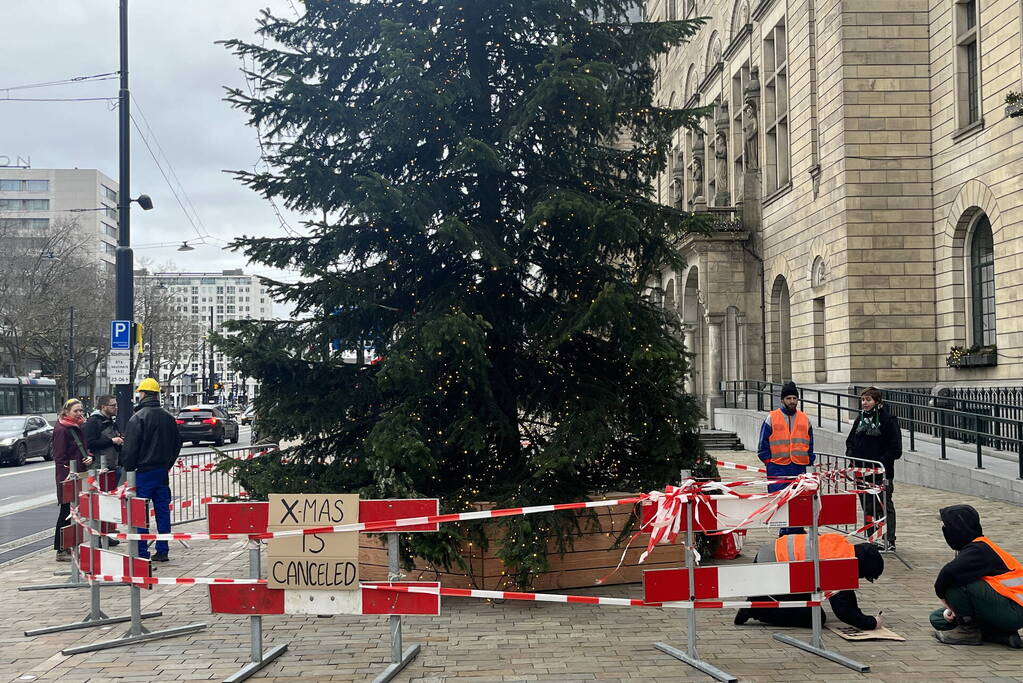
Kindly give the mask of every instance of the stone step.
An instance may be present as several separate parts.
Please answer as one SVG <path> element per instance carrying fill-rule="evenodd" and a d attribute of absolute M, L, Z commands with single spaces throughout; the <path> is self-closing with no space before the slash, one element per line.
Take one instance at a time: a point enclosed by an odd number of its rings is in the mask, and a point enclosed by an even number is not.
<path fill-rule="evenodd" d="M 719 430 L 701 429 L 699 435 L 701 443 L 706 450 L 744 450 L 744 446 L 736 433 Z"/>

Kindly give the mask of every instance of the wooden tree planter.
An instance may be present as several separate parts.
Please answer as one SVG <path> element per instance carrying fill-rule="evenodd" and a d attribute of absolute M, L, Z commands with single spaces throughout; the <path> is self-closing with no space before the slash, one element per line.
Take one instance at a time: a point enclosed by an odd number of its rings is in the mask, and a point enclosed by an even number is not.
<path fill-rule="evenodd" d="M 614 548 L 614 541 L 632 514 L 633 506 L 615 506 L 595 510 L 599 523 L 599 530 L 586 519 L 580 521 L 585 534 L 577 538 L 573 549 L 562 557 L 552 546 L 549 551 L 550 572 L 534 576 L 530 589 L 535 590 L 557 590 L 594 587 L 597 580 L 612 574 L 604 585 L 611 585 L 641 582 L 643 570 L 676 567 L 684 565 L 684 550 L 682 544 L 659 545 L 641 566 L 636 562 L 646 547 L 648 536 L 644 535 L 637 538 L 626 553 L 624 547 Z M 406 580 L 439 581 L 443 587 L 506 590 L 512 588 L 505 574 L 502 561 L 495 556 L 498 528 L 494 522 L 475 522 L 489 525 L 496 533 L 488 534 L 491 549 L 484 555 L 477 546 L 463 547 L 462 556 L 469 568 L 465 572 L 453 566 L 451 573 L 431 566 L 417 557 L 415 569 L 406 573 Z M 387 557 L 385 543 L 364 533 L 360 538 L 360 578 L 370 581 L 387 580 Z M 614 571 L 624 551 L 627 555 L 619 571 Z M 627 498 L 633 494 L 608 494 L 608 498 Z"/>

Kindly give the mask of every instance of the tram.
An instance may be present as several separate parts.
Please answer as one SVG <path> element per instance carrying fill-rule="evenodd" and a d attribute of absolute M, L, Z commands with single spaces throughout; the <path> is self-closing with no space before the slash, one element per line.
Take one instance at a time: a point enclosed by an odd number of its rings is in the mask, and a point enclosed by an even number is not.
<path fill-rule="evenodd" d="M 11 415 L 40 415 L 52 423 L 56 421 L 58 409 L 57 385 L 53 379 L 45 378 L 15 377 L 17 378 L 0 377 L 0 416 Z"/>

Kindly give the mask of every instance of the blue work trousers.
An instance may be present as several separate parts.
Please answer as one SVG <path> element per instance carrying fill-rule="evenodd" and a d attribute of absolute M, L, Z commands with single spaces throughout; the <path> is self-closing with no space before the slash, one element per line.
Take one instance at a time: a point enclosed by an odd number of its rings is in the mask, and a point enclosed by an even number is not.
<path fill-rule="evenodd" d="M 168 471 L 161 469 L 141 471 L 136 473 L 136 495 L 141 498 L 147 498 L 151 501 L 150 505 L 155 511 L 156 524 L 158 533 L 169 533 L 171 529 L 170 510 L 171 494 Z M 149 558 L 148 545 L 146 541 L 139 541 L 138 557 L 143 558 Z M 157 554 L 167 554 L 169 549 L 168 541 L 157 541 L 155 547 Z M 138 528 L 138 533 L 148 533 L 148 528 Z"/>

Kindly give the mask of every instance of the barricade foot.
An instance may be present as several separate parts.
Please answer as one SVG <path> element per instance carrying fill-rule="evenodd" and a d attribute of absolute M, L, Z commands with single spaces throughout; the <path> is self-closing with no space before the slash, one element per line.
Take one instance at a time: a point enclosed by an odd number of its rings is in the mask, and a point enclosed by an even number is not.
<path fill-rule="evenodd" d="M 691 657 L 685 652 L 667 644 L 658 642 L 654 644 L 656 649 L 666 653 L 720 681 L 731 683 L 738 681 L 738 678 L 713 666 L 705 661 Z"/>
<path fill-rule="evenodd" d="M 58 584 L 32 585 L 18 586 L 17 591 L 24 591 L 49 590 L 58 589 L 81 588 L 87 588 L 91 585 L 87 582 L 66 582 Z M 99 587 L 126 586 L 131 585 L 126 583 L 98 583 Z"/>
<path fill-rule="evenodd" d="M 420 644 L 415 644 L 404 651 L 400 661 L 391 663 L 384 671 L 373 680 L 373 683 L 386 683 L 396 676 L 401 671 L 417 656 L 421 648 Z"/>
<path fill-rule="evenodd" d="M 198 623 L 189 625 L 131 636 L 126 636 L 121 638 L 62 650 L 61 654 L 66 656 L 81 653 L 113 648 L 131 644 L 192 633 L 207 628 L 207 623 Z"/>
<path fill-rule="evenodd" d="M 870 666 L 858 662 L 838 653 L 822 648 L 817 647 L 807 642 L 799 640 L 786 634 L 778 633 L 772 634 L 774 639 L 835 662 L 853 670 L 863 673 L 870 671 Z"/>
<path fill-rule="evenodd" d="M 30 637 L 52 633 L 87 628 L 131 621 L 132 616 L 109 617 L 104 614 L 100 619 L 91 619 L 87 617 L 82 621 L 64 625 L 37 629 L 23 632 L 26 637 Z M 141 618 L 149 618 L 163 615 L 161 610 L 154 612 L 147 612 L 140 614 Z"/>
<path fill-rule="evenodd" d="M 245 680 L 272 662 L 281 655 L 288 650 L 288 644 L 284 644 L 274 647 L 262 654 L 260 661 L 256 662 L 251 662 L 242 667 L 239 671 L 224 679 L 224 683 L 238 683 Z"/>

